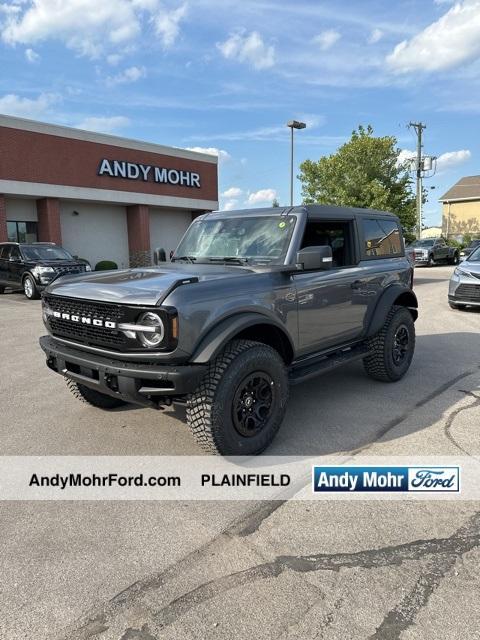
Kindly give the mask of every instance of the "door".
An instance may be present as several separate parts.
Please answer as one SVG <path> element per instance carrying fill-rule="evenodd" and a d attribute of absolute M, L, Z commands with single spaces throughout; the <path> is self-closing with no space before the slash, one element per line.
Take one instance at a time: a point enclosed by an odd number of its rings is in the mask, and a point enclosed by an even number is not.
<path fill-rule="evenodd" d="M 22 286 L 22 276 L 24 268 L 23 264 L 23 260 L 21 256 L 20 251 L 18 246 L 12 245 L 8 262 L 8 282 L 11 287 L 18 288 Z"/>
<path fill-rule="evenodd" d="M 449 247 L 443 239 L 440 239 L 435 242 L 434 249 L 434 259 L 437 260 L 443 261 L 447 260 L 449 251 Z"/>
<path fill-rule="evenodd" d="M 308 220 L 301 247 L 329 245 L 332 249 L 333 261 L 331 269 L 307 272 L 294 273 L 293 278 L 297 293 L 300 356 L 351 341 L 360 336 L 363 330 L 365 317 L 368 306 L 368 296 L 358 295 L 357 287 L 361 287 L 362 269 L 355 265 L 355 251 L 353 239 L 353 220 L 339 221 L 323 221 Z"/>
<path fill-rule="evenodd" d="M 3 245 L 0 249 L 0 284 L 5 287 L 8 283 L 9 275 L 9 265 L 8 260 L 10 252 L 10 245 Z"/>

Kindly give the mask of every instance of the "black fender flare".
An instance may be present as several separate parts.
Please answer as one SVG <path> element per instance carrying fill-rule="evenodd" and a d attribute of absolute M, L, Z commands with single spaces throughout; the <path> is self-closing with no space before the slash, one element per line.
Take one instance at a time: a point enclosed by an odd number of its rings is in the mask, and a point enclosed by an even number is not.
<path fill-rule="evenodd" d="M 367 321 L 367 328 L 366 333 L 367 337 L 372 336 L 379 332 L 383 325 L 392 306 L 399 300 L 398 304 L 407 308 L 412 315 L 414 322 L 418 316 L 418 302 L 415 293 L 407 286 L 397 284 L 393 284 L 388 287 L 381 296 L 374 309 L 370 317 Z"/>
<path fill-rule="evenodd" d="M 273 319 L 260 313 L 249 312 L 245 312 L 225 318 L 211 328 L 207 332 L 196 345 L 194 352 L 190 360 L 191 364 L 204 364 L 213 360 L 229 341 L 242 331 L 256 325 L 270 325 L 281 331 L 285 338 L 289 341 L 293 353 L 295 351 L 290 337 L 281 323 L 277 322 Z"/>

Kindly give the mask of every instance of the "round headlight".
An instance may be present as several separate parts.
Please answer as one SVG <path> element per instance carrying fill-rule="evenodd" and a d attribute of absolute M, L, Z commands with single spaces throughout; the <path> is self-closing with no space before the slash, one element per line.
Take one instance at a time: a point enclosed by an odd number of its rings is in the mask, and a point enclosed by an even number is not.
<path fill-rule="evenodd" d="M 154 348 L 160 345 L 164 337 L 164 325 L 162 320 L 158 314 L 151 312 L 146 312 L 139 317 L 137 324 L 147 327 L 151 327 L 151 331 L 137 331 L 137 336 L 143 345 L 148 348 Z"/>

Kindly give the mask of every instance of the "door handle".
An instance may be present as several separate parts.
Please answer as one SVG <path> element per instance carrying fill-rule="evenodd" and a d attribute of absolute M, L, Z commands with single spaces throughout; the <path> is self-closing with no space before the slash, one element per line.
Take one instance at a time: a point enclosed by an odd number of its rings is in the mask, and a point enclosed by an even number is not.
<path fill-rule="evenodd" d="M 361 288 L 362 282 L 363 281 L 357 280 L 350 284 L 352 289 L 357 289 Z"/>

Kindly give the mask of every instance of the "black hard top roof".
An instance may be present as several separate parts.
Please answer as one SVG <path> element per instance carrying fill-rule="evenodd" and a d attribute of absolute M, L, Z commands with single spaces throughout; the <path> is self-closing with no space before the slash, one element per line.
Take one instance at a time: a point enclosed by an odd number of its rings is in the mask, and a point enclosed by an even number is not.
<path fill-rule="evenodd" d="M 306 213 L 308 217 L 317 218 L 329 218 L 350 219 L 355 216 L 372 218 L 379 217 L 383 218 L 388 217 L 397 219 L 397 216 L 393 213 L 371 209 L 355 207 L 346 207 L 331 205 L 310 204 L 312 205 L 302 205 L 290 207 L 275 207 L 248 209 L 227 211 L 218 211 L 206 214 L 205 217 L 233 217 L 253 215 L 279 215 L 277 216 L 302 213 Z"/>

